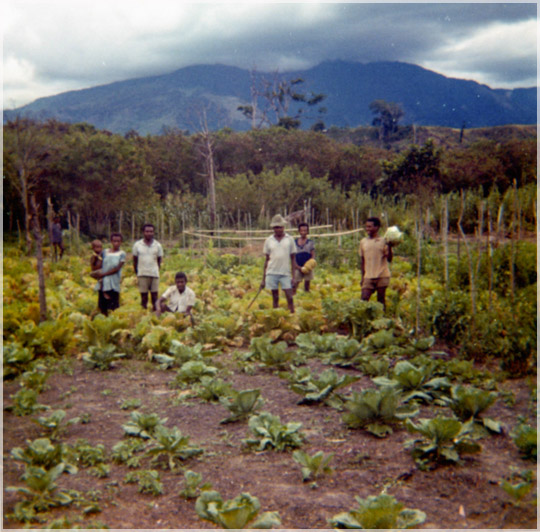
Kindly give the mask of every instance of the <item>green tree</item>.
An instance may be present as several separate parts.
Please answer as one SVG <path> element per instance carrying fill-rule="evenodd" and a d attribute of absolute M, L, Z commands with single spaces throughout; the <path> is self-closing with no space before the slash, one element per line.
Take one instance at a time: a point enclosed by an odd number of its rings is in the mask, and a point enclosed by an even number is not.
<path fill-rule="evenodd" d="M 378 189 L 385 194 L 397 194 L 401 195 L 412 194 L 418 194 L 420 190 L 427 194 L 440 189 L 440 164 L 441 150 L 436 147 L 431 138 L 421 147 L 414 145 L 393 160 L 382 162 L 383 176 L 378 185 Z"/>
<path fill-rule="evenodd" d="M 66 208 L 80 214 L 87 231 L 94 234 L 103 234 L 111 222 L 118 221 L 121 212 L 129 213 L 142 207 L 149 208 L 157 198 L 153 188 L 154 180 L 149 167 L 145 162 L 143 150 L 136 146 L 134 142 L 119 135 L 74 126 L 65 138 L 65 149 L 62 157 L 58 164 L 58 170 L 53 186 L 58 201 Z"/>
<path fill-rule="evenodd" d="M 380 128 L 380 139 L 386 142 L 398 131 L 398 124 L 400 119 L 404 116 L 404 112 L 400 104 L 379 99 L 374 101 L 369 105 L 369 109 L 376 115 L 371 124 Z"/>
<path fill-rule="evenodd" d="M 321 115 L 326 112 L 325 108 L 318 105 L 327 97 L 323 94 L 302 91 L 300 87 L 304 82 L 303 78 L 286 79 L 277 72 L 270 76 L 258 75 L 254 70 L 251 74 L 251 104 L 238 106 L 238 110 L 251 120 L 253 129 L 258 129 L 264 125 L 269 126 L 275 125 L 288 129 L 298 129 L 301 125 L 303 117 L 307 119 L 306 110 L 317 108 L 318 114 Z M 321 129 L 321 123 L 317 127 Z"/>
<path fill-rule="evenodd" d="M 51 169 L 58 155 L 59 150 L 58 133 L 58 123 L 54 121 L 41 123 L 25 118 L 17 118 L 16 120 L 8 122 L 4 128 L 4 175 L 18 193 L 23 206 L 25 219 L 25 231 L 28 254 L 32 250 L 32 239 L 34 240 L 37 265 L 39 292 L 40 322 L 47 319 L 47 308 L 43 260 L 42 237 L 40 217 L 40 206 L 43 202 L 48 188 Z"/>

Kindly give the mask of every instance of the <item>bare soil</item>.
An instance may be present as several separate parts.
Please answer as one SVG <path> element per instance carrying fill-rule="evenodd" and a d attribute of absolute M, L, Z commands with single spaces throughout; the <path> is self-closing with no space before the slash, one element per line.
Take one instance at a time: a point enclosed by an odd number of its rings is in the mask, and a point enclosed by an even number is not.
<path fill-rule="evenodd" d="M 240 371 L 231 353 L 218 356 L 222 376 L 237 389 L 259 388 L 264 401 L 263 409 L 280 416 L 282 422 L 300 421 L 306 441 L 302 449 L 311 454 L 320 450 L 336 453 L 332 462 L 335 472 L 318 479 L 316 484 L 302 482 L 300 467 L 292 458 L 292 452 L 253 452 L 241 441 L 250 436 L 246 422 L 219 424 L 229 413 L 221 404 L 205 402 L 193 395 L 168 386 L 175 376 L 174 370 L 160 370 L 154 362 L 124 358 L 113 370 L 103 372 L 87 369 L 80 360 L 73 360 L 70 373 L 60 371 L 48 378 L 49 388 L 39 396 L 39 403 L 66 410 L 69 418 L 89 413 L 90 422 L 70 426 L 60 440 L 71 445 L 82 437 L 94 445 L 103 444 L 108 451 L 125 436 L 121 425 L 129 419 L 130 412 L 119 407 L 125 400 L 139 398 L 142 403 L 141 410 L 168 418 L 166 427 L 176 426 L 191 438 L 189 442 L 205 449 L 203 455 L 185 461 L 184 467 L 198 472 L 227 500 L 245 491 L 259 498 L 262 511 L 279 511 L 283 528 L 328 529 L 327 520 L 336 514 L 356 507 L 355 496 L 377 495 L 384 488 L 406 506 L 424 511 L 428 517 L 421 528 L 508 528 L 537 529 L 536 507 L 527 502 L 517 509 L 498 483 L 515 470 L 532 469 L 535 465 L 522 459 L 509 434 L 520 414 L 535 423 L 529 387 L 524 379 L 506 380 L 498 390 L 514 393 L 516 403 L 510 407 L 500 398 L 486 414 L 504 424 L 505 434 L 482 439 L 483 452 L 466 458 L 462 466 L 444 466 L 432 471 L 420 471 L 403 444 L 411 435 L 398 426 L 388 438 L 379 439 L 364 431 L 348 429 L 341 419 L 341 413 L 327 406 L 298 406 L 300 397 L 289 389 L 288 383 L 270 370 L 262 367 L 249 374 Z M 184 486 L 182 470 L 171 472 L 145 460 L 141 468 L 159 470 L 165 492 L 158 496 L 138 493 L 136 484 L 124 484 L 124 477 L 131 470 L 126 466 L 112 463 L 109 478 L 95 478 L 83 467 L 74 475 L 63 474 L 58 482 L 60 487 L 98 494 L 101 512 L 84 518 L 83 523 L 97 520 L 112 529 L 167 529 L 216 528 L 211 524 L 198 518 L 194 506 L 195 499 L 184 499 L 178 494 Z M 43 435 L 42 429 L 30 420 L 32 416 L 17 417 L 5 411 L 3 431 L 4 481 L 4 529 L 23 528 L 24 524 L 8 518 L 21 495 L 5 490 L 6 486 L 22 486 L 23 464 L 10 458 L 10 450 Z M 81 509 L 66 507 L 49 512 L 47 521 L 66 515 L 73 520 L 82 517 Z M 4 382 L 4 406 L 11 404 L 11 396 L 19 389 L 18 381 Z M 347 390 L 360 390 L 373 385 L 370 379 L 364 376 Z M 311 359 L 308 363 L 316 373 L 324 368 L 319 361 Z M 434 407 L 422 407 L 421 417 L 433 417 Z M 340 372 L 358 372 L 335 368 Z"/>

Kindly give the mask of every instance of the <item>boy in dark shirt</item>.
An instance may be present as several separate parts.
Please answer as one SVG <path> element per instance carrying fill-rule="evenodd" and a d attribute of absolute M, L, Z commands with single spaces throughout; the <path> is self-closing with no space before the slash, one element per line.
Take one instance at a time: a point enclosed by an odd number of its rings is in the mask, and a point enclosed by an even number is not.
<path fill-rule="evenodd" d="M 304 288 L 307 293 L 310 289 L 310 282 L 313 278 L 313 270 L 306 273 L 302 272 L 302 268 L 308 260 L 315 258 L 315 249 L 314 242 L 308 238 L 309 226 L 307 223 L 303 222 L 298 225 L 299 237 L 295 239 L 296 248 L 295 265 L 293 284 L 293 292 L 295 295 L 298 285 L 304 280 Z"/>

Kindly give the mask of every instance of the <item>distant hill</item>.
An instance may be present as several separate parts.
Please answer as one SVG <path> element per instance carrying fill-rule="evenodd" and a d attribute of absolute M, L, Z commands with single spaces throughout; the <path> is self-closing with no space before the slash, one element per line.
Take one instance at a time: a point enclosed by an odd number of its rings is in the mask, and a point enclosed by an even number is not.
<path fill-rule="evenodd" d="M 528 88 L 509 90 L 493 89 L 473 81 L 450 78 L 412 64 L 397 62 L 377 62 L 365 64 L 355 62 L 327 61 L 306 71 L 288 72 L 282 76 L 288 79 L 304 78 L 303 90 L 326 94 L 324 102 L 327 112 L 322 118 L 327 127 L 354 127 L 371 124 L 373 115 L 369 109 L 370 102 L 379 99 L 400 103 L 406 113 L 400 123 L 460 128 L 465 123 L 467 128 L 497 126 L 509 124 L 536 124 L 537 88 Z M 223 65 L 195 65 L 163 75 L 127 80 L 39 99 L 18 109 L 4 111 L 4 122 L 18 115 L 44 119 L 52 117 L 65 122 L 86 122 L 115 133 L 125 133 L 133 129 L 141 134 L 160 134 L 166 127 L 192 131 L 199 130 L 201 110 L 205 109 L 209 129 L 229 127 L 235 130 L 250 129 L 250 122 L 236 109 L 240 105 L 250 103 L 250 71 Z M 303 127 L 309 127 L 313 121 L 305 120 Z"/>

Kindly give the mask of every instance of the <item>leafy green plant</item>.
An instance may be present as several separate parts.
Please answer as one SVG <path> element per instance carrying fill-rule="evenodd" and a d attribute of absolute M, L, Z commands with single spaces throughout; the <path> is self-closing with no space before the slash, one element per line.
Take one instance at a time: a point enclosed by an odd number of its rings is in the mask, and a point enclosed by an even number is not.
<path fill-rule="evenodd" d="M 356 359 L 355 366 L 362 371 L 365 375 L 372 376 L 372 377 L 386 375 L 388 372 L 390 365 L 388 358 L 383 356 L 363 355 Z"/>
<path fill-rule="evenodd" d="M 190 330 L 189 336 L 192 341 L 205 345 L 207 344 L 215 346 L 221 346 L 226 344 L 227 340 L 227 331 L 222 327 L 211 321 L 203 321 Z"/>
<path fill-rule="evenodd" d="M 84 363 L 91 368 L 105 371 L 111 369 L 116 361 L 125 357 L 125 353 L 116 353 L 117 347 L 113 344 L 108 344 L 104 346 L 98 345 L 89 346 L 88 353 L 84 353 L 82 357 Z"/>
<path fill-rule="evenodd" d="M 315 332 L 310 332 L 308 333 L 302 333 L 297 336 L 295 340 L 300 352 L 309 357 L 314 356 L 320 353 L 326 353 L 331 352 L 337 340 L 337 336 L 335 333 L 319 334 Z"/>
<path fill-rule="evenodd" d="M 189 441 L 190 437 L 183 435 L 181 431 L 176 427 L 169 429 L 162 425 L 157 425 L 154 430 L 151 441 L 151 445 L 145 454 L 152 457 L 155 461 L 162 455 L 166 456 L 168 460 L 168 465 L 171 470 L 175 470 L 177 465 L 178 461 L 185 460 L 190 457 L 198 455 L 202 453 L 203 449 L 196 447 L 189 446 Z"/>
<path fill-rule="evenodd" d="M 336 407 L 340 407 L 342 403 L 342 399 L 331 395 L 337 390 L 359 380 L 359 377 L 351 375 L 340 375 L 333 369 L 328 369 L 320 373 L 318 377 L 314 377 L 308 372 L 304 375 L 297 374 L 300 378 L 291 384 L 291 388 L 294 392 L 304 396 L 297 404 L 312 404 L 324 402 Z"/>
<path fill-rule="evenodd" d="M 190 361 L 185 362 L 178 371 L 174 381 L 172 381 L 171 386 L 178 386 L 182 387 L 186 385 L 196 383 L 201 381 L 202 377 L 207 376 L 213 377 L 219 372 L 218 368 L 206 364 L 201 360 Z"/>
<path fill-rule="evenodd" d="M 224 529 L 244 529 L 251 523 L 251 528 L 261 528 L 268 529 L 274 527 L 280 526 L 281 523 L 278 512 L 265 512 L 258 518 L 260 507 L 260 502 L 257 498 L 248 493 L 243 493 L 231 500 L 223 501 L 221 495 L 216 491 L 204 491 L 198 498 L 195 505 L 195 510 L 200 518 L 211 522 Z"/>
<path fill-rule="evenodd" d="M 327 454 L 322 451 L 317 452 L 311 456 L 300 450 L 293 451 L 293 459 L 302 466 L 301 472 L 302 472 L 303 481 L 313 480 L 324 474 L 330 474 L 333 472 L 333 468 L 329 465 L 334 456 L 334 453 Z"/>
<path fill-rule="evenodd" d="M 432 419 L 420 419 L 416 425 L 409 420 L 405 421 L 407 429 L 410 433 L 419 433 L 423 438 L 406 443 L 407 447 L 412 447 L 412 456 L 422 469 L 427 469 L 440 463 L 459 463 L 461 453 L 475 453 L 481 451 L 481 446 L 472 438 L 473 422 L 463 423 L 454 418 L 437 417 Z"/>
<path fill-rule="evenodd" d="M 248 425 L 254 436 L 254 438 L 243 440 L 249 446 L 257 446 L 257 450 L 262 451 L 268 447 L 277 451 L 284 451 L 291 448 L 300 447 L 303 441 L 303 436 L 299 431 L 303 423 L 295 422 L 290 422 L 282 425 L 280 418 L 268 412 L 263 412 L 257 416 L 252 416 L 249 420 Z"/>
<path fill-rule="evenodd" d="M 48 378 L 48 373 L 44 365 L 36 365 L 32 370 L 26 371 L 22 374 L 21 383 L 22 386 L 28 389 L 32 389 L 39 393 L 43 392 L 47 387 L 46 382 Z"/>
<path fill-rule="evenodd" d="M 78 462 L 79 463 L 84 466 L 93 466 L 105 462 L 107 459 L 105 448 L 103 444 L 90 444 L 88 440 L 84 439 L 78 439 L 73 446 L 73 450 Z"/>
<path fill-rule="evenodd" d="M 7 491 L 17 492 L 25 496 L 27 500 L 16 504 L 15 509 L 15 516 L 24 520 L 33 520 L 35 517 L 35 512 L 45 511 L 58 506 L 72 504 L 73 498 L 66 492 L 57 492 L 57 486 L 55 482 L 64 470 L 64 464 L 59 464 L 48 470 L 41 467 L 31 466 L 27 467 L 22 477 L 26 485 L 25 487 L 8 487 Z"/>
<path fill-rule="evenodd" d="M 141 348 L 144 352 L 159 353 L 167 353 L 175 336 L 177 336 L 177 333 L 174 329 L 166 327 L 153 325 L 150 331 L 143 335 L 140 344 Z"/>
<path fill-rule="evenodd" d="M 153 436 L 158 425 L 163 425 L 167 420 L 167 418 L 161 419 L 158 414 L 153 413 L 149 414 L 135 411 L 130 414 L 130 419 L 127 423 L 122 425 L 124 431 L 127 435 L 136 436 L 147 439 Z"/>
<path fill-rule="evenodd" d="M 138 491 L 141 493 L 148 493 L 152 495 L 159 495 L 163 493 L 163 486 L 158 472 L 154 470 L 140 470 L 127 473 L 124 479 L 125 483 L 138 483 Z"/>
<path fill-rule="evenodd" d="M 233 389 L 231 384 L 221 379 L 207 376 L 203 376 L 200 381 L 200 383 L 195 384 L 193 388 L 198 397 L 206 401 L 213 402 L 219 402 L 222 398 L 230 396 L 233 394 Z"/>
<path fill-rule="evenodd" d="M 419 399 L 428 403 L 433 401 L 437 397 L 449 390 L 451 386 L 450 382 L 444 377 L 433 377 L 430 369 L 424 366 L 416 366 L 407 361 L 399 361 L 394 368 L 392 379 L 385 377 L 377 377 L 372 380 L 377 384 L 384 386 L 389 386 L 395 389 L 401 393 L 403 402 Z"/>
<path fill-rule="evenodd" d="M 288 350 L 287 344 L 284 340 L 273 344 L 271 337 L 267 336 L 253 337 L 250 344 L 251 351 L 247 355 L 248 358 L 260 361 L 268 367 L 283 368 L 296 358 L 296 352 Z"/>
<path fill-rule="evenodd" d="M 47 431 L 51 440 L 56 440 L 61 433 L 66 431 L 67 427 L 80 421 L 80 417 L 71 418 L 70 420 L 64 421 L 67 413 L 63 410 L 56 410 L 48 417 L 41 417 L 32 420 Z"/>
<path fill-rule="evenodd" d="M 392 388 L 388 387 L 378 389 L 368 389 L 361 392 L 353 392 L 344 405 L 345 409 L 349 411 L 343 415 L 344 422 L 351 428 L 363 428 L 378 437 L 384 437 L 393 432 L 392 428 L 390 424 L 395 423 L 399 423 L 417 414 L 419 409 L 413 404 L 403 405 L 400 404 L 400 394 Z"/>
<path fill-rule="evenodd" d="M 503 490 L 509 495 L 512 500 L 512 503 L 516 505 L 516 506 L 520 506 L 523 499 L 526 495 L 530 493 L 534 485 L 532 479 L 527 481 L 520 482 L 516 484 L 512 484 L 503 478 L 500 484 Z"/>
<path fill-rule="evenodd" d="M 91 475 L 95 476 L 98 478 L 105 478 L 109 476 L 110 475 L 111 467 L 109 464 L 103 463 L 99 463 L 95 466 L 90 468 L 88 471 Z"/>
<path fill-rule="evenodd" d="M 178 340 L 172 338 L 168 350 L 168 354 L 156 353 L 158 354 L 153 354 L 153 358 L 160 363 L 160 369 L 168 369 L 175 366 L 179 367 L 183 364 L 189 361 L 202 360 L 206 357 L 212 356 L 220 352 L 216 349 L 209 349 L 199 343 L 192 346 L 187 345 L 182 343 Z"/>
<path fill-rule="evenodd" d="M 480 414 L 489 408 L 495 401 L 498 393 L 490 392 L 474 387 L 467 387 L 460 385 L 452 386 L 451 392 L 452 394 L 451 398 L 443 398 L 443 403 L 451 408 L 454 413 L 460 420 L 465 421 L 471 419 L 475 422 L 475 432 L 477 436 L 482 436 L 486 435 L 486 430 L 498 433 L 502 432 L 502 427 L 500 423 L 490 418 L 480 417 Z"/>
<path fill-rule="evenodd" d="M 203 482 L 203 478 L 202 474 L 190 470 L 184 471 L 184 488 L 180 491 L 180 495 L 186 499 L 190 499 L 195 498 L 199 496 L 200 492 L 204 491 L 208 491 L 212 489 L 211 483 L 207 482 Z"/>
<path fill-rule="evenodd" d="M 239 390 L 232 390 L 230 395 L 220 400 L 221 404 L 227 408 L 231 412 L 230 416 L 220 421 L 223 424 L 237 421 L 245 419 L 252 415 L 263 404 L 263 400 L 260 396 L 260 389 Z"/>
<path fill-rule="evenodd" d="M 83 323 L 83 331 L 87 347 L 94 346 L 105 347 L 110 344 L 117 344 L 120 338 L 130 333 L 128 322 L 114 315 L 105 316 L 99 313 L 93 320 L 85 320 Z"/>
<path fill-rule="evenodd" d="M 19 342 L 12 342 L 3 344 L 3 378 L 6 379 L 15 377 L 24 371 L 29 363 L 34 359 L 34 353 L 30 348 L 25 347 Z"/>
<path fill-rule="evenodd" d="M 13 459 L 21 461 L 30 466 L 34 466 L 41 467 L 47 470 L 62 464 L 65 471 L 69 473 L 77 473 L 77 467 L 70 462 L 65 444 L 54 444 L 47 438 L 39 438 L 33 441 L 27 440 L 27 448 L 16 447 L 11 450 L 11 455 Z"/>
<path fill-rule="evenodd" d="M 323 359 L 325 363 L 336 365 L 342 367 L 352 367 L 360 353 L 360 343 L 354 338 L 349 338 L 337 337 L 335 342 L 331 349 L 325 354 L 323 354 Z"/>
<path fill-rule="evenodd" d="M 120 407 L 121 409 L 126 410 L 136 409 L 140 407 L 142 404 L 141 400 L 137 398 L 133 398 L 135 399 L 127 399 L 123 401 Z"/>
<path fill-rule="evenodd" d="M 11 410 L 15 415 L 20 416 L 30 415 L 41 410 L 45 410 L 49 408 L 48 406 L 37 403 L 38 393 L 36 390 L 32 389 L 21 388 L 16 394 L 12 395 L 13 405 L 5 407 L 6 410 Z"/>
<path fill-rule="evenodd" d="M 138 438 L 130 437 L 115 444 L 112 449 L 112 459 L 117 463 L 123 463 L 130 467 L 138 467 L 142 457 L 135 454 L 138 452 L 144 450 L 146 444 Z"/>
<path fill-rule="evenodd" d="M 383 305 L 377 302 L 364 301 L 355 297 L 345 302 L 336 300 L 332 298 L 324 298 L 322 302 L 323 313 L 330 324 L 336 327 L 347 326 L 349 329 L 351 337 L 360 340 L 369 334 L 373 328 L 371 322 L 380 318 L 383 316 Z"/>
<path fill-rule="evenodd" d="M 519 449 L 523 457 L 524 458 L 536 462 L 537 460 L 537 449 L 538 445 L 537 432 L 537 428 L 531 426 L 527 424 L 522 423 L 517 425 L 511 435 L 514 442 Z"/>
<path fill-rule="evenodd" d="M 369 496 L 364 499 L 357 496 L 355 498 L 358 503 L 358 508 L 338 514 L 329 520 L 329 524 L 333 527 L 338 528 L 355 529 L 402 529 L 415 528 L 420 524 L 424 522 L 426 518 L 426 514 L 420 510 L 404 508 L 403 504 L 399 502 L 392 496 L 383 493 L 377 496 Z"/>

